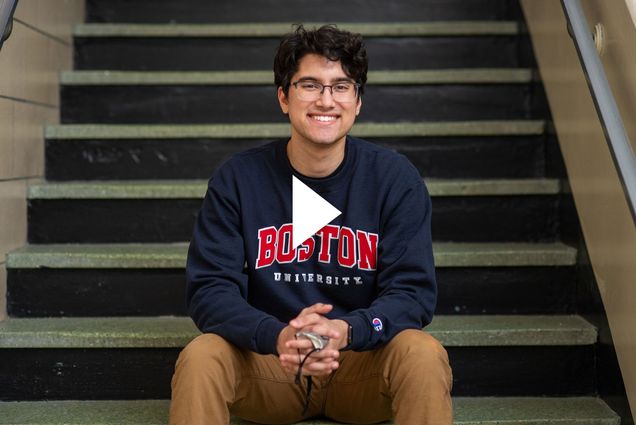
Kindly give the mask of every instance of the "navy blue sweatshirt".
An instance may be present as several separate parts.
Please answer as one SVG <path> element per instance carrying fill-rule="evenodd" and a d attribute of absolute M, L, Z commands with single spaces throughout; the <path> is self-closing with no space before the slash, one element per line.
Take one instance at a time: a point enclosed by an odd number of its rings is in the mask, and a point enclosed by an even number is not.
<path fill-rule="evenodd" d="M 430 228 L 431 200 L 418 171 L 404 156 L 362 140 L 347 137 L 344 160 L 335 172 L 325 178 L 307 178 L 293 169 L 286 154 L 287 140 L 281 140 L 235 155 L 218 169 L 211 180 L 195 225 L 187 260 L 187 301 L 190 314 L 201 331 L 218 334 L 239 347 L 263 354 L 276 354 L 277 334 L 304 308 L 318 302 L 333 304 L 334 308 L 326 317 L 345 320 L 352 326 L 352 342 L 349 348 L 358 351 L 371 349 L 386 343 L 403 329 L 419 329 L 431 322 L 436 302 L 436 287 Z M 292 250 L 292 174 L 343 213 L 301 245 Z"/>

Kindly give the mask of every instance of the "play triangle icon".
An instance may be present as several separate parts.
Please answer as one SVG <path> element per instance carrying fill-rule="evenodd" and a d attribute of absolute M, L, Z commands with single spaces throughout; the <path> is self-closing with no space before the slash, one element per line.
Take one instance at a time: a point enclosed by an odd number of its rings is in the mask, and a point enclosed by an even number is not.
<path fill-rule="evenodd" d="M 342 213 L 296 177 L 292 175 L 292 211 L 293 233 L 293 248 L 297 247 Z"/>

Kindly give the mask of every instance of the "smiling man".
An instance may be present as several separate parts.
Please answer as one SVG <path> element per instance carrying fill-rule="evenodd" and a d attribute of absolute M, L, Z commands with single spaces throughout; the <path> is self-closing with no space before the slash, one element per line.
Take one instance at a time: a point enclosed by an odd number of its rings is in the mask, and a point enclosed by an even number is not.
<path fill-rule="evenodd" d="M 282 111 L 289 116 L 291 124 L 291 138 L 287 146 L 287 153 L 292 166 L 300 173 L 308 177 L 325 177 L 332 173 L 343 160 L 347 135 L 361 109 L 362 101 L 358 93 L 362 85 L 347 75 L 344 71 L 340 61 L 334 61 L 315 53 L 308 53 L 299 61 L 298 69 L 292 77 L 293 82 L 278 81 L 278 98 Z M 293 91 L 292 96 L 289 95 L 289 90 Z M 289 76 L 281 76 L 282 80 Z"/>
<path fill-rule="evenodd" d="M 280 107 L 291 123 L 291 137 L 235 155 L 219 168 L 210 182 L 192 237 L 187 262 L 187 298 L 190 314 L 203 334 L 189 343 L 179 356 L 172 383 L 171 424 L 229 424 L 230 414 L 258 423 L 279 424 L 320 416 L 351 423 L 372 423 L 393 419 L 396 424 L 452 424 L 451 371 L 445 349 L 422 329 L 432 320 L 437 296 L 430 229 L 431 201 L 419 173 L 403 156 L 347 135 L 361 109 L 368 65 L 361 37 L 328 25 L 309 31 L 300 26 L 283 38 L 275 56 L 274 69 Z M 342 213 L 297 247 L 292 244 L 292 177 L 298 178 Z"/>

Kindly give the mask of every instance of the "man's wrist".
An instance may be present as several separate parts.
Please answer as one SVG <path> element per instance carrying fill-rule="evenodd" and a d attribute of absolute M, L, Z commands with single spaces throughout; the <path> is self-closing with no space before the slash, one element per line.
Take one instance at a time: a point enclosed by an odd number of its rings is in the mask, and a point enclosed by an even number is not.
<path fill-rule="evenodd" d="M 279 355 L 285 352 L 289 351 L 286 346 L 285 343 L 294 337 L 291 336 L 295 334 L 295 330 L 289 326 L 285 326 L 280 332 L 277 337 L 276 346 L 276 352 L 275 354 Z"/>
<path fill-rule="evenodd" d="M 348 348 L 350 344 L 351 326 L 347 321 L 340 319 L 335 319 L 338 323 L 338 331 L 340 335 L 338 347 L 339 350 Z"/>

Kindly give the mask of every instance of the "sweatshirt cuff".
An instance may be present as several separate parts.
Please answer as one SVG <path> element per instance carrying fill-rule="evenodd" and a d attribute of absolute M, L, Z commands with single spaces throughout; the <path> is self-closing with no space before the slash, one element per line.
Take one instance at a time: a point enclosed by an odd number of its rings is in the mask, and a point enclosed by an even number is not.
<path fill-rule="evenodd" d="M 256 330 L 254 341 L 256 352 L 260 354 L 271 354 L 278 355 L 276 347 L 277 345 L 277 339 L 280 332 L 284 329 L 286 325 L 273 317 L 268 317 L 260 322 Z"/>
<path fill-rule="evenodd" d="M 356 351 L 360 350 L 368 344 L 370 337 L 370 326 L 367 321 L 363 318 L 359 316 L 355 315 L 356 316 L 345 316 L 340 318 L 350 324 L 352 328 L 352 340 L 350 345 L 345 348 Z"/>

